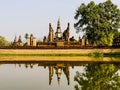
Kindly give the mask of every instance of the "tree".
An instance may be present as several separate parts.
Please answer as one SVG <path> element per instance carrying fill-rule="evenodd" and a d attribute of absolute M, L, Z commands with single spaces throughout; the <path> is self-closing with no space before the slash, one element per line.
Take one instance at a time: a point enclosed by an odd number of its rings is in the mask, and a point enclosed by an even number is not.
<path fill-rule="evenodd" d="M 6 39 L 5 37 L 1 36 L 0 37 L 0 46 L 9 46 L 10 44 Z"/>
<path fill-rule="evenodd" d="M 31 34 L 30 37 L 33 37 L 33 34 Z"/>
<path fill-rule="evenodd" d="M 92 1 L 87 5 L 86 6 L 83 2 L 78 9 L 76 11 L 75 17 L 74 17 L 77 21 L 74 25 L 74 26 L 77 31 L 77 32 L 84 31 L 90 43 L 90 44 L 94 45 L 92 44 L 103 45 L 112 46 L 112 44 L 114 37 L 118 32 L 119 27 L 120 29 L 120 11 L 117 7 L 117 6 L 112 3 L 111 0 L 107 0 L 107 1 L 103 3 L 99 3 L 98 5 L 96 4 Z"/>
<path fill-rule="evenodd" d="M 77 70 L 76 75 L 74 78 L 74 80 L 79 84 L 75 85 L 75 89 L 78 90 L 120 90 L 120 76 L 119 76 L 117 71 L 120 69 L 120 66 L 116 64 L 94 64 L 96 65 L 92 64 L 87 64 L 85 67 L 85 72 L 83 73 L 79 73 Z"/>
<path fill-rule="evenodd" d="M 25 35 L 26 40 L 29 36 L 29 34 L 27 32 Z"/>

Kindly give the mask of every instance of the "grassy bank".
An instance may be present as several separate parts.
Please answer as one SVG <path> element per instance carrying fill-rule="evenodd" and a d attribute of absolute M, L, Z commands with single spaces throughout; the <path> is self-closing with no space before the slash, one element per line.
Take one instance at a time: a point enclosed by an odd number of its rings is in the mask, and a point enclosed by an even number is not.
<path fill-rule="evenodd" d="M 9 57 L 7 56 L 14 56 L 12 57 L 17 56 L 25 56 L 23 57 L 32 56 L 42 56 L 55 57 L 63 57 L 61 56 L 65 57 L 63 56 L 70 57 L 78 57 L 83 56 L 96 57 L 120 57 L 120 52 L 109 53 L 95 52 L 93 53 L 66 53 L 68 54 L 64 53 L 46 53 L 42 54 L 44 53 L 39 54 L 41 53 L 35 54 L 24 54 L 20 53 L 22 54 L 8 53 L 0 53 L 1 58 L 3 56 Z"/>
<path fill-rule="evenodd" d="M 120 49 L 67 49 L 63 50 L 62 48 L 62 50 L 54 49 L 55 50 L 51 49 L 43 49 L 45 50 L 41 49 L 34 50 L 28 49 L 27 50 L 25 49 L 20 50 L 22 49 L 17 50 L 19 49 L 0 49 L 0 61 L 23 61 L 21 60 L 26 61 L 53 61 L 51 60 L 56 61 L 120 61 Z"/>

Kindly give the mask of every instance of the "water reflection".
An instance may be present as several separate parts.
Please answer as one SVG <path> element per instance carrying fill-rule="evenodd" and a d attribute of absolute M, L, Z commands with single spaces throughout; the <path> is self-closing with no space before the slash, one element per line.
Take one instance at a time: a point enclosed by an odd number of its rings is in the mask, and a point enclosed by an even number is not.
<path fill-rule="evenodd" d="M 0 86 L 1 84 L 4 86 L 0 87 L 0 90 L 10 90 L 8 89 L 15 90 L 41 90 L 39 89 L 44 90 L 80 90 L 120 90 L 120 63 L 116 62 L 111 63 L 95 62 L 55 62 L 44 62 L 40 61 L 42 62 L 0 62 L 0 76 L 1 74 L 0 81 Z M 10 79 L 13 80 L 9 82 L 11 86 L 12 82 L 14 83 L 15 85 L 12 85 L 17 89 L 11 88 L 7 88 L 6 85 L 3 85 L 3 82 L 8 83 L 6 80 L 9 78 L 6 77 L 12 75 L 13 75 L 13 77 L 13 78 L 16 77 L 17 82 L 15 80 L 15 83 L 12 81 L 14 81 L 14 79 Z M 10 65 L 15 65 L 15 66 L 17 70 L 10 70 L 9 73 L 4 75 L 3 73 L 5 73 L 7 69 L 8 71 L 10 67 L 6 67 L 5 71 L 4 68 L 1 67 L 5 65 L 5 64 Z M 23 74 L 27 72 L 24 72 L 20 73 L 21 69 L 30 73 L 27 73 L 25 78 Z M 22 77 L 24 79 L 22 79 L 24 83 L 16 84 Z M 35 72 L 30 72 L 30 70 L 35 70 L 33 71 Z M 27 79 L 30 78 L 31 80 L 31 81 Z M 27 83 L 26 87 L 25 88 L 25 84 Z M 60 87 L 55 87 L 58 85 Z M 23 87 L 24 85 L 24 88 L 21 88 L 21 86 Z M 16 74 L 17 75 L 15 76 L 15 75 L 12 74 Z M 20 75 L 21 76 L 17 76 L 18 75 Z M 28 83 L 32 82 L 31 83 L 31 84 Z M 19 69 L 17 68 L 20 67 Z M 24 67 L 25 69 L 22 68 Z M 32 74 L 32 73 L 33 73 L 33 77 Z M 30 74 L 31 74 L 31 76 L 29 75 Z M 77 66 L 77 70 L 76 68 Z M 17 74 L 15 73 L 19 73 Z M 25 79 L 25 81 L 23 80 Z M 74 87 L 75 85 L 75 89 Z M 49 72 L 46 72 L 47 71 Z M 64 76 L 66 77 L 63 77 Z M 26 78 L 27 77 L 29 78 Z M 26 81 L 27 80 L 29 81 Z M 34 83 L 35 82 L 37 83 Z"/>
<path fill-rule="evenodd" d="M 68 65 L 65 66 L 64 64 L 58 64 L 54 66 L 48 66 L 49 70 L 49 85 L 51 85 L 51 83 L 54 72 L 55 71 L 56 76 L 57 74 L 57 80 L 59 85 L 60 85 L 60 81 L 62 72 L 63 71 L 67 79 L 68 83 L 69 86 L 70 80 L 70 66 Z"/>
<path fill-rule="evenodd" d="M 15 63 L 15 65 L 18 64 L 19 68 L 20 67 L 22 66 L 20 65 L 24 63 L 24 66 L 27 68 L 29 68 L 30 66 L 31 70 L 34 66 L 35 65 L 37 64 L 38 66 L 42 66 L 46 69 L 47 67 L 49 70 L 49 85 L 53 84 L 52 83 L 52 81 L 54 74 L 58 77 L 57 78 L 58 85 L 60 85 L 61 75 L 64 74 L 66 76 L 67 84 L 70 85 L 70 67 L 72 66 L 73 69 L 75 65 L 76 66 L 82 66 L 86 63 L 71 62 L 21 62 L 17 63 Z"/>
<path fill-rule="evenodd" d="M 77 71 L 75 76 L 74 79 L 78 84 L 75 85 L 75 89 L 78 90 L 120 90 L 120 76 L 119 74 L 120 64 L 89 64 L 85 65 L 85 69 L 84 67 L 85 72 L 81 72 Z"/>

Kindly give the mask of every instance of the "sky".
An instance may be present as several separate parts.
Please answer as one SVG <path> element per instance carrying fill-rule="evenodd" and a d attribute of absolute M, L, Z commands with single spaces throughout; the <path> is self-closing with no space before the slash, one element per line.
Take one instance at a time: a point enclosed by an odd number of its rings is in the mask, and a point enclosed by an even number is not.
<path fill-rule="evenodd" d="M 56 32 L 58 18 L 60 17 L 61 27 L 61 31 L 63 32 L 67 27 L 67 23 L 70 22 L 70 27 L 71 31 L 70 32 L 70 36 L 74 36 L 77 40 L 79 36 L 83 36 L 82 35 L 81 33 L 77 34 L 75 29 L 74 28 L 74 23 L 76 22 L 74 19 L 75 14 L 75 10 L 79 7 L 81 3 L 89 3 L 91 0 L 0 0 L 0 35 L 6 37 L 9 41 L 13 41 L 16 34 L 16 36 L 17 36 L 21 35 L 24 42 L 25 39 L 24 38 L 25 33 L 31 34 L 31 33 L 39 40 L 43 40 L 41 39 L 45 36 L 48 36 L 49 28 L 49 23 L 51 23 L 53 28 L 54 32 Z M 118 0 L 112 0 L 112 2 L 118 6 L 119 9 L 120 7 L 120 1 Z M 96 3 L 104 2 L 106 0 L 93 0 Z"/>

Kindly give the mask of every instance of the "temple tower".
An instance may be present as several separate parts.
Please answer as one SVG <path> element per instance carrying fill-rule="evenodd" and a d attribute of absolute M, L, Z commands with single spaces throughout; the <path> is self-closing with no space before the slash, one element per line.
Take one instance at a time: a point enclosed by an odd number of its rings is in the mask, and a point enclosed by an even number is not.
<path fill-rule="evenodd" d="M 53 37 L 54 37 L 53 33 L 53 29 L 51 25 L 51 23 L 49 23 L 49 31 L 48 42 L 53 42 Z"/>
<path fill-rule="evenodd" d="M 22 39 L 20 34 L 18 41 L 18 42 L 22 42 Z"/>
<path fill-rule="evenodd" d="M 30 37 L 30 46 L 34 45 L 33 44 L 33 34 L 31 34 Z"/>
<path fill-rule="evenodd" d="M 58 40 L 62 38 L 62 34 L 60 24 L 60 19 L 59 17 L 57 24 L 57 29 L 55 35 L 56 39 L 58 39 Z"/>
<path fill-rule="evenodd" d="M 32 33 L 29 38 L 28 36 L 26 39 L 27 43 L 26 45 L 29 46 L 36 46 L 36 39 L 33 35 Z"/>
<path fill-rule="evenodd" d="M 33 42 L 32 46 L 36 46 L 36 39 L 37 38 L 33 37 Z"/>
<path fill-rule="evenodd" d="M 17 44 L 19 45 L 17 46 L 22 46 L 22 39 L 20 34 Z"/>
<path fill-rule="evenodd" d="M 26 38 L 27 44 L 27 46 L 30 46 L 30 37 L 28 37 Z"/>
<path fill-rule="evenodd" d="M 68 23 L 67 30 L 67 37 L 66 38 L 68 43 L 70 40 L 70 23 Z"/>
<path fill-rule="evenodd" d="M 70 40 L 70 24 L 69 22 L 67 28 L 63 33 L 63 37 L 66 42 L 69 42 Z"/>
<path fill-rule="evenodd" d="M 17 36 L 15 36 L 14 41 L 16 44 L 17 40 Z"/>
<path fill-rule="evenodd" d="M 17 36 L 15 36 L 13 44 L 13 46 L 17 46 Z"/>

